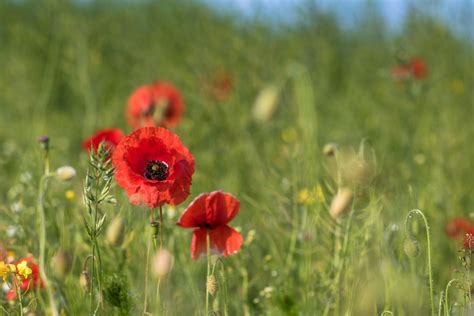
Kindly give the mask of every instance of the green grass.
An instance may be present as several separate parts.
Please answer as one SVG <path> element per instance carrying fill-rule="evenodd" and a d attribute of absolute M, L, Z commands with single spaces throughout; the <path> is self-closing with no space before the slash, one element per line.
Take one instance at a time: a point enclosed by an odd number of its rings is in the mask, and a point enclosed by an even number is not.
<path fill-rule="evenodd" d="M 254 240 L 244 244 L 238 255 L 225 257 L 228 315 L 379 315 L 385 310 L 397 315 L 430 315 L 426 240 L 421 218 L 415 218 L 409 228 L 422 247 L 420 257 L 408 258 L 403 251 L 406 216 L 411 209 L 422 209 L 430 225 L 435 307 L 449 280 L 468 278 L 458 257 L 461 242 L 448 239 L 443 230 L 450 217 L 472 217 L 474 201 L 473 188 L 474 135 L 473 112 L 473 43 L 457 37 L 439 21 L 419 12 L 411 14 L 400 34 L 390 34 L 368 10 L 365 21 L 344 32 L 331 15 L 305 10 L 299 24 L 275 30 L 256 20 L 243 25 L 233 16 L 219 16 L 197 3 L 186 1 L 161 1 L 156 4 L 117 5 L 105 0 L 84 8 L 65 1 L 30 1 L 20 4 L 4 0 L 0 4 L 0 242 L 20 258 L 30 253 L 39 258 L 36 200 L 43 164 L 42 152 L 36 140 L 39 135 L 50 135 L 52 169 L 68 164 L 77 168 L 78 176 L 69 184 L 51 181 L 46 199 L 46 266 L 58 303 L 69 315 L 88 315 L 90 299 L 81 291 L 79 281 L 83 261 L 92 252 L 82 218 L 87 212 L 81 198 L 88 157 L 79 147 L 83 139 L 102 127 L 119 127 L 130 133 L 123 114 L 127 98 L 135 87 L 160 79 L 170 80 L 183 92 L 187 111 L 176 132 L 197 160 L 190 198 L 178 207 L 178 214 L 165 220 L 165 244 L 175 257 L 172 273 L 161 281 L 161 299 L 166 315 L 204 315 L 206 272 L 206 260 L 192 261 L 189 252 L 192 231 L 174 226 L 178 216 L 198 193 L 222 189 L 241 199 L 241 212 L 231 224 L 240 228 L 244 238 L 254 233 Z M 120 293 L 106 301 L 104 315 L 119 314 L 119 309 L 112 306 L 114 299 L 130 306 L 130 315 L 140 315 L 143 310 L 146 248 L 150 235 L 147 208 L 131 206 L 121 187 L 114 186 L 117 205 L 106 207 L 106 226 L 117 214 L 125 218 L 128 246 L 122 250 L 109 246 L 102 235 L 99 239 L 106 283 Z M 345 167 L 359 149 L 364 155 L 365 179 L 344 176 L 341 185 L 350 186 L 356 193 L 352 211 L 336 221 L 329 216 L 328 206 L 338 187 L 335 158 L 322 155 L 323 144 L 333 142 L 340 144 L 339 167 L 353 172 L 354 166 Z M 394 82 L 389 73 L 401 48 L 410 56 L 421 55 L 430 67 L 427 79 L 405 85 Z M 203 92 L 201 79 L 221 69 L 233 75 L 236 84 L 229 100 L 216 103 Z M 266 123 L 256 123 L 251 116 L 256 95 L 269 84 L 281 85 L 277 113 Z M 64 280 L 52 277 L 51 258 L 61 246 L 73 255 L 73 272 Z M 299 191 L 320 185 L 326 200 L 307 205 L 298 203 Z M 452 286 L 448 294 L 452 315 L 463 315 L 464 292 Z M 158 316 L 154 285 L 156 280 L 149 278 L 150 312 Z M 215 307 L 223 314 L 224 291 L 220 285 Z M 18 311 L 17 305 L 9 305 L 0 294 L 0 304 L 14 316 Z M 30 305 L 39 309 L 48 302 L 43 290 L 42 298 Z M 73 202 L 65 199 L 67 189 L 77 194 Z M 14 237 L 3 233 L 11 226 L 18 228 Z M 127 284 L 126 296 L 119 290 Z"/>

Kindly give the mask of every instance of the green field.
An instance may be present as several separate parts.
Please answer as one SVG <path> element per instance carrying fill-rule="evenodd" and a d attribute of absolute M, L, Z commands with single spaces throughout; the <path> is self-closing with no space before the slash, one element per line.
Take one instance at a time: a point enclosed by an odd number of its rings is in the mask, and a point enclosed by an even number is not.
<path fill-rule="evenodd" d="M 126 4 L 103 0 L 86 6 L 62 0 L 0 1 L 0 261 L 7 261 L 5 254 L 17 260 L 32 253 L 37 263 L 43 255 L 48 287 L 25 290 L 20 299 L 9 300 L 0 292 L 1 312 L 10 315 L 54 315 L 52 305 L 64 315 L 143 315 L 145 307 L 151 315 L 205 315 L 207 259 L 191 260 L 190 247 L 192 231 L 175 225 L 183 211 L 198 194 L 222 189 L 241 200 L 240 212 L 230 225 L 239 230 L 245 239 L 239 253 L 212 262 L 218 289 L 209 299 L 209 315 L 471 315 L 471 250 L 463 248 L 463 235 L 449 239 L 444 229 L 453 217 L 474 221 L 474 97 L 474 44 L 422 9 L 412 11 L 399 32 L 390 32 L 369 5 L 362 20 L 349 29 L 341 27 L 334 16 L 309 6 L 301 9 L 298 21 L 288 26 L 269 26 L 260 19 L 243 22 L 231 13 L 218 13 L 195 1 L 163 1 Z M 125 117 L 126 101 L 135 88 L 159 80 L 171 81 L 182 93 L 186 109 L 181 122 L 173 130 L 194 156 L 196 165 L 189 197 L 174 209 L 164 205 L 163 244 L 173 255 L 173 269 L 159 281 L 149 273 L 151 231 L 148 208 L 131 205 L 123 189 L 113 181 L 111 192 L 117 203 L 101 205 L 100 212 L 105 214 L 104 231 L 118 215 L 125 221 L 125 243 L 112 247 L 103 233 L 98 236 L 94 247 L 83 222 L 90 217 L 82 198 L 89 157 L 81 147 L 82 141 L 99 129 L 113 126 L 132 133 Z M 42 135 L 50 136 L 50 170 L 66 165 L 76 168 L 77 176 L 67 183 L 53 177 L 44 180 L 45 152 L 36 139 Z M 418 55 L 428 66 L 427 77 L 398 79 L 393 77 L 392 68 Z M 91 293 L 86 293 L 79 282 L 85 258 L 100 249 L 101 272 L 93 273 L 91 259 L 86 271 L 97 276 Z M 216 75 L 224 73 L 234 82 L 231 91 L 223 100 L 211 97 L 208 86 Z M 331 202 L 341 188 L 352 190 L 352 203 L 341 216 L 330 216 Z M 256 117 L 255 102 L 262 91 L 275 95 L 266 105 L 274 110 Z M 59 249 L 71 255 L 66 275 L 57 274 Z M 322 148 L 329 143 L 337 144 L 335 155 L 325 155 Z M 428 235 L 420 212 L 406 218 L 412 209 L 421 209 L 429 225 Z M 3 290 L 17 281 L 7 278 Z M 472 13 L 464 28 L 472 26 Z"/>

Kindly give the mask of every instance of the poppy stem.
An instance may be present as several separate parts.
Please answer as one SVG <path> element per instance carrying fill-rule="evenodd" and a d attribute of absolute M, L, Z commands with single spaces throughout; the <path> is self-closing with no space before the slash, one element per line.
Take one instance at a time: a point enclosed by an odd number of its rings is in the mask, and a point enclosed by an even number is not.
<path fill-rule="evenodd" d="M 160 220 L 159 218 L 160 228 L 160 248 L 158 249 L 162 250 L 163 246 L 163 228 L 164 230 L 163 221 L 163 214 L 162 205 L 160 204 L 159 208 L 159 212 Z"/>
<path fill-rule="evenodd" d="M 208 282 L 211 273 L 211 269 L 210 252 L 210 242 L 209 229 L 207 229 L 206 234 L 206 240 L 207 260 L 207 268 L 206 287 L 206 314 L 204 315 L 209 315 L 209 280 Z"/>

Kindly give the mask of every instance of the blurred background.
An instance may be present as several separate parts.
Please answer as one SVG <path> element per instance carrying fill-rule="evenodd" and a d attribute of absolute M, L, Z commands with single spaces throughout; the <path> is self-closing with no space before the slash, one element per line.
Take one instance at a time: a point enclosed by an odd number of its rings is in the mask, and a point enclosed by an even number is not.
<path fill-rule="evenodd" d="M 0 240 L 18 253 L 35 252 L 34 225 L 36 188 L 42 165 L 42 153 L 35 139 L 40 135 L 50 135 L 52 147 L 51 157 L 53 166 L 68 164 L 77 168 L 78 178 L 69 186 L 53 185 L 48 206 L 50 255 L 58 245 L 67 246 L 74 255 L 74 275 L 63 288 L 71 316 L 83 313 L 76 278 L 88 249 L 81 216 L 82 181 L 87 165 L 87 155 L 81 150 L 81 142 L 100 128 L 118 127 L 129 133 L 125 115 L 127 99 L 136 87 L 159 79 L 172 82 L 183 95 L 187 111 L 175 131 L 197 159 L 190 199 L 177 208 L 178 215 L 195 195 L 221 188 L 238 196 L 242 202 L 241 212 L 234 222 L 247 240 L 240 253 L 227 260 L 231 315 L 315 315 L 332 314 L 374 315 L 385 310 L 398 311 L 398 315 L 426 315 L 429 308 L 426 280 L 426 243 L 421 224 L 412 229 L 421 243 L 422 255 L 414 260 L 404 256 L 405 216 L 412 208 L 422 208 L 431 225 L 436 296 L 463 267 L 458 257 L 461 241 L 447 238 L 444 227 L 454 216 L 473 220 L 474 102 L 473 1 L 399 1 L 195 0 L 126 1 L 58 0 L 0 0 L 0 181 L 0 229 L 17 228 L 13 235 Z M 202 310 L 203 294 L 200 288 L 205 271 L 205 262 L 191 262 L 188 251 L 191 232 L 172 228 L 175 214 L 169 217 L 170 250 L 177 256 L 174 271 L 164 288 L 163 300 L 172 316 Z M 137 231 L 123 273 L 131 283 L 132 300 L 140 307 L 143 272 L 137 261 L 143 260 L 146 237 L 139 235 L 147 223 L 147 212 L 130 206 L 122 191 L 117 188 L 118 205 L 108 210 L 111 219 L 118 212 L 128 221 L 127 232 Z M 342 182 L 355 192 L 353 225 L 330 218 L 327 208 Z M 326 143 L 338 144 L 343 163 L 322 154 Z M 57 214 L 66 214 L 69 232 L 65 237 L 54 223 Z M 263 91 L 267 91 L 267 108 L 256 110 Z M 342 266 L 337 250 L 348 235 Z M 64 200 L 65 190 L 73 190 L 77 197 L 73 202 Z M 420 74 L 410 68 L 414 60 L 421 61 L 423 70 Z M 452 301 L 462 302 L 466 296 L 452 293 Z M 110 254 L 108 272 L 114 271 L 114 257 Z M 21 212 L 14 211 L 19 203 L 23 208 Z"/>

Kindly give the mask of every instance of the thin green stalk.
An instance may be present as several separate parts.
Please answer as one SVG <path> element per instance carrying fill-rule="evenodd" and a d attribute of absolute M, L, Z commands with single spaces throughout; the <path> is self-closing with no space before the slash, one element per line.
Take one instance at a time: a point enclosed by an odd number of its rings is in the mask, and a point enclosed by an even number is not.
<path fill-rule="evenodd" d="M 46 194 L 47 188 L 47 180 L 53 175 L 45 171 L 45 174 L 41 177 L 38 190 L 37 212 L 39 217 L 39 264 L 40 276 L 44 283 L 50 306 L 52 315 L 56 316 L 58 314 L 54 298 L 53 290 L 45 272 L 45 260 L 46 238 L 46 222 L 44 206 L 44 199 Z"/>
<path fill-rule="evenodd" d="M 419 209 L 414 209 L 408 213 L 405 222 L 406 232 L 411 238 L 411 234 L 409 226 L 409 221 L 413 215 L 419 215 L 423 220 L 425 227 L 426 236 L 427 242 L 427 256 L 428 264 L 429 284 L 430 299 L 431 309 L 431 315 L 434 316 L 435 314 L 435 309 L 433 289 L 432 265 L 431 258 L 431 250 L 430 231 L 429 227 L 428 222 L 424 214 Z"/>
<path fill-rule="evenodd" d="M 445 290 L 445 315 L 448 316 L 449 316 L 449 289 L 453 283 L 458 282 L 458 280 L 457 279 L 453 279 L 448 282 L 448 283 Z"/>
<path fill-rule="evenodd" d="M 145 271 L 144 290 L 144 300 L 143 315 L 147 315 L 148 294 L 148 287 L 149 271 L 150 251 L 151 247 L 151 243 L 150 239 L 148 239 L 146 256 L 145 267 Z"/>
<path fill-rule="evenodd" d="M 206 315 L 205 313 L 206 316 L 209 315 L 209 283 L 208 281 L 210 276 L 211 270 L 210 250 L 210 241 L 209 230 L 207 230 L 206 233 L 206 239 L 207 259 L 207 268 L 206 287 Z"/>
<path fill-rule="evenodd" d="M 443 303 L 444 295 L 445 295 L 443 291 L 440 294 L 440 296 L 438 304 L 438 316 L 441 316 L 442 314 Z"/>

